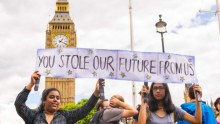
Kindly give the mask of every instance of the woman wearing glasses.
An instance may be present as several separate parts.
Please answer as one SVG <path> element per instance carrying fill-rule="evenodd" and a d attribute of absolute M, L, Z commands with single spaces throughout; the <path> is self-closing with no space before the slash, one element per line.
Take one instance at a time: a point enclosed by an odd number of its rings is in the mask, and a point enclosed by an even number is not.
<path fill-rule="evenodd" d="M 144 85 L 141 91 L 141 107 L 138 122 L 138 124 L 173 124 L 178 120 L 185 120 L 195 124 L 201 124 L 202 122 L 202 114 L 200 105 L 197 98 L 196 99 L 196 112 L 195 116 L 193 116 L 189 114 L 177 107 L 173 104 L 168 86 L 166 83 L 152 83 L 150 89 L 151 90 L 145 86 Z M 146 93 L 149 93 L 149 99 L 146 103 L 144 100 L 144 97 Z M 200 87 L 197 85 L 194 86 L 195 91 L 198 91 L 196 90 Z"/>

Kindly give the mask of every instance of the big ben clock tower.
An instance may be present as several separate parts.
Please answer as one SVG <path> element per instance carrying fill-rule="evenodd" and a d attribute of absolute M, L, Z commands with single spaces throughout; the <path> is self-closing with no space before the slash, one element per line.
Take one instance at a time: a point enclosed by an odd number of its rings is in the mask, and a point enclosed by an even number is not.
<path fill-rule="evenodd" d="M 67 0 L 57 0 L 56 5 L 56 9 L 55 14 L 52 20 L 50 21 L 46 31 L 46 42 L 45 47 L 48 48 L 53 48 L 60 47 L 58 48 L 69 47 L 76 47 L 76 42 L 77 44 L 76 37 L 75 27 L 74 23 L 70 17 L 69 12 L 69 4 Z M 45 80 L 45 88 L 49 88 L 54 87 L 61 91 L 61 99 L 63 104 L 70 103 L 70 102 L 73 103 L 75 102 L 75 79 L 73 78 L 51 78 L 47 77 Z"/>

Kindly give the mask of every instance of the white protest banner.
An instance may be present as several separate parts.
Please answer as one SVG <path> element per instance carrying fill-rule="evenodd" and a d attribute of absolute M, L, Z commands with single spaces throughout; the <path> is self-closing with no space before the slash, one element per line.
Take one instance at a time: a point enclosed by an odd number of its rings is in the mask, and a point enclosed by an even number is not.
<path fill-rule="evenodd" d="M 103 78 L 107 79 L 128 80 L 132 81 L 153 82 L 176 83 L 193 83 L 198 82 L 195 71 L 194 56 L 189 56 L 167 53 L 147 52 L 143 52 L 120 50 L 91 49 L 87 48 L 64 48 L 62 49 L 56 48 L 52 49 L 39 49 L 37 52 L 37 57 L 36 68 L 40 73 L 42 75 L 48 77 L 73 78 Z"/>

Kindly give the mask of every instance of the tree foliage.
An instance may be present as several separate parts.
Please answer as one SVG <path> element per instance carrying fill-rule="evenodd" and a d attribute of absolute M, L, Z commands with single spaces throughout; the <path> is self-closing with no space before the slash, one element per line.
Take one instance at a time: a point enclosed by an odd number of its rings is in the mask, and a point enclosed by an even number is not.
<path fill-rule="evenodd" d="M 84 99 L 80 100 L 77 104 L 69 103 L 63 106 L 61 106 L 61 109 L 64 110 L 72 110 L 78 108 L 82 106 L 89 101 L 87 100 L 89 99 Z M 90 119 L 91 119 L 93 115 L 96 111 L 95 107 L 94 107 L 87 116 L 77 122 L 77 124 L 88 124 Z"/>

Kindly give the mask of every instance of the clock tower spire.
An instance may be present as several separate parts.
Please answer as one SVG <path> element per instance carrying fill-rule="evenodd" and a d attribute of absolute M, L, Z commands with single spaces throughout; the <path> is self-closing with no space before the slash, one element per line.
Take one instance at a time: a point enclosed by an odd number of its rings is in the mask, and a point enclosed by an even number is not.
<path fill-rule="evenodd" d="M 55 13 L 53 18 L 52 19 L 49 23 L 46 32 L 46 39 L 45 48 L 54 48 L 58 47 L 61 48 L 65 47 L 72 48 L 76 47 L 77 43 L 76 36 L 75 25 L 69 14 L 69 4 L 67 0 L 57 0 L 56 5 Z M 73 103 L 75 102 L 75 79 L 73 78 L 51 78 L 47 77 L 45 80 L 45 86 L 46 90 L 48 88 L 54 87 L 61 91 L 61 100 L 63 104 L 70 103 L 70 102 Z"/>
<path fill-rule="evenodd" d="M 57 0 L 56 5 L 56 12 L 69 12 L 69 5 L 67 1 L 68 0 Z"/>

